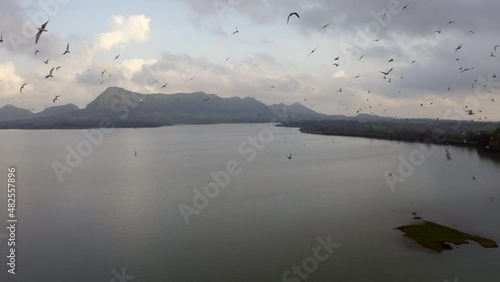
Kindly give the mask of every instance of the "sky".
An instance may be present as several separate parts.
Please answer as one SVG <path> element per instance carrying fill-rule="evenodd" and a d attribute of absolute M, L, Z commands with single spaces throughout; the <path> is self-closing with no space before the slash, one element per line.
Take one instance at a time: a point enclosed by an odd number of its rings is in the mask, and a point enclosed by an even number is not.
<path fill-rule="evenodd" d="M 350 115 L 361 113 L 393 117 L 500 121 L 500 85 L 500 51 L 498 34 L 500 2 L 496 0 L 369 0 L 112 0 L 5 0 L 0 5 L 0 33 L 4 36 L 0 46 L 0 106 L 8 104 L 38 112 L 53 105 L 52 98 L 60 94 L 56 106 L 71 103 L 83 108 L 108 87 L 114 86 L 144 94 L 205 92 L 223 97 L 253 97 L 267 104 L 298 102 L 320 113 Z M 37 28 L 48 20 L 47 30 L 35 46 Z M 59 66 L 52 78 L 44 79 L 51 69 Z M 71 53 L 62 56 L 69 42 Z M 292 16 L 287 24 L 288 15 L 295 12 L 301 17 Z M 28 82 L 21 94 L 20 86 Z M 381 73 L 391 71 L 387 76 Z"/>

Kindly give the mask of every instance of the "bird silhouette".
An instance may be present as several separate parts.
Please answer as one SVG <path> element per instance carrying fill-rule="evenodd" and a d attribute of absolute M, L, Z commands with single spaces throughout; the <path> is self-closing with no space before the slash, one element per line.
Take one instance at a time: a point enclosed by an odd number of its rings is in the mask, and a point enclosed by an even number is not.
<path fill-rule="evenodd" d="M 36 35 L 36 39 L 35 44 L 37 44 L 43 32 L 47 32 L 46 27 L 49 21 L 45 22 L 39 29 L 38 27 L 38 31 Z"/>
<path fill-rule="evenodd" d="M 69 43 L 67 43 L 67 45 L 66 49 L 63 54 L 64 55 L 65 55 L 70 53 L 69 47 Z"/>
<path fill-rule="evenodd" d="M 54 69 L 53 67 L 50 71 L 50 72 L 45 78 L 45 79 L 49 78 L 53 78 L 53 73 Z"/>
<path fill-rule="evenodd" d="M 293 12 L 291 13 L 290 13 L 287 19 L 287 25 L 289 23 L 290 17 L 295 15 L 297 18 L 300 18 L 299 14 L 297 12 Z"/>
<path fill-rule="evenodd" d="M 24 83 L 20 88 L 20 93 L 24 93 L 22 92 L 24 87 L 27 85 L 28 85 L 28 83 Z"/>

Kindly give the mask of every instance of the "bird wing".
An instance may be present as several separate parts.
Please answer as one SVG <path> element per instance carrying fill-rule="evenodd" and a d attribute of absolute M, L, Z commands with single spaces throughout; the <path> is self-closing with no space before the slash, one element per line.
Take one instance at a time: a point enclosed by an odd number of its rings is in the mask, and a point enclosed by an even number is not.
<path fill-rule="evenodd" d="M 41 29 L 45 29 L 49 21 L 48 21 L 44 23 L 41 27 Z"/>
<path fill-rule="evenodd" d="M 294 12 L 295 13 L 290 13 L 287 19 L 287 25 L 289 22 L 290 17 L 294 15 L 298 17 L 299 19 L 300 17 L 298 13 Z"/>
<path fill-rule="evenodd" d="M 36 40 L 35 44 L 37 44 L 39 40 L 42 33 L 42 31 L 38 31 L 38 32 L 36 36 Z"/>

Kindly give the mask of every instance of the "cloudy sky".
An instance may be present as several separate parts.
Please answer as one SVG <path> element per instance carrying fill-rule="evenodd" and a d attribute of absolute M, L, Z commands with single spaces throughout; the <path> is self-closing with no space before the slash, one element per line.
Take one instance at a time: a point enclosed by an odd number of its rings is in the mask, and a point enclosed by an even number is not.
<path fill-rule="evenodd" d="M 500 2 L 496 0 L 400 0 L 196 0 L 5 0 L 0 5 L 0 30 L 4 40 L 0 45 L 0 105 L 8 104 L 40 111 L 46 106 L 51 106 L 54 95 L 61 95 L 58 102 L 62 104 L 73 103 L 82 108 L 109 86 L 117 86 L 141 93 L 184 93 L 203 91 L 225 97 L 253 97 L 267 104 L 299 102 L 321 113 L 355 115 L 358 110 L 385 116 L 500 120 L 500 46 L 495 53 L 495 45 L 500 44 L 500 37 L 498 33 Z M 39 43 L 35 45 L 36 28 L 49 19 L 49 24 Z M 61 66 L 51 79 L 44 79 L 51 68 Z M 292 17 L 287 25 L 287 16 L 296 11 L 301 18 Z M 68 42 L 72 53 L 62 56 Z M 18 89 L 24 83 L 28 83 L 21 94 Z M 470 108 L 475 112 L 474 116 L 465 115 Z M 380 71 L 387 72 L 394 68 L 386 78 Z M 160 89 L 167 81 L 168 87 Z"/>

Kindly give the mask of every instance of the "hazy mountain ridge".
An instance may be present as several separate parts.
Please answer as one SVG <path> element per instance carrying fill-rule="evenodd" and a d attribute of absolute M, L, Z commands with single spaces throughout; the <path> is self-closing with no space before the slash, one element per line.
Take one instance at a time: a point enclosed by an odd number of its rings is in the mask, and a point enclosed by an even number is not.
<path fill-rule="evenodd" d="M 298 102 L 291 105 L 277 104 L 268 106 L 252 97 L 241 98 L 239 97 L 225 98 L 203 92 L 164 94 L 141 94 L 117 87 L 110 87 L 98 96 L 84 108 L 80 109 L 72 104 L 50 107 L 39 113 L 35 114 L 28 110 L 9 105 L 0 108 L 0 129 L 44 129 L 100 127 L 103 120 L 111 121 L 112 125 L 118 127 L 155 127 L 176 124 L 246 123 L 260 123 L 279 122 L 287 124 L 299 121 L 332 121 L 353 120 L 361 122 L 384 122 L 433 124 L 436 120 L 429 119 L 400 119 L 364 114 L 360 114 L 354 118 L 341 115 L 328 115 L 320 114 Z"/>

